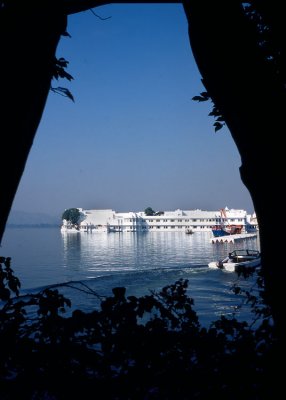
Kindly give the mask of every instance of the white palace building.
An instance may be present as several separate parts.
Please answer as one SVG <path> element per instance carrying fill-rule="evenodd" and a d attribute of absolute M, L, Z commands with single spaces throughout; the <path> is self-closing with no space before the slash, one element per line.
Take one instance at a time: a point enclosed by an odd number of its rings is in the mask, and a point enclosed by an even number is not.
<path fill-rule="evenodd" d="M 185 232 L 189 230 L 193 232 L 209 232 L 223 224 L 228 224 L 240 226 L 242 233 L 254 232 L 258 229 L 256 215 L 247 214 L 246 210 L 232 209 L 226 208 L 216 211 L 207 211 L 198 209 L 192 210 L 186 210 L 164 211 L 156 212 L 150 216 L 146 215 L 144 211 L 136 212 L 116 212 L 110 209 L 102 210 L 91 209 L 91 210 L 78 209 L 80 213 L 80 219 L 77 226 L 72 225 L 64 219 L 61 228 L 61 232 L 167 232 Z"/>

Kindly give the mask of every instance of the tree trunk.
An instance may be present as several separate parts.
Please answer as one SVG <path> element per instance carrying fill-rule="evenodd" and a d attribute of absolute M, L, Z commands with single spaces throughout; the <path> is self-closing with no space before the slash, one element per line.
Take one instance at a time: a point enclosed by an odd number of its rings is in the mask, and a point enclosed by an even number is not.
<path fill-rule="evenodd" d="M 189 36 L 192 49 L 206 89 L 223 116 L 240 154 L 242 163 L 240 169 L 241 178 L 252 198 L 259 224 L 263 271 L 265 278 L 267 298 L 271 306 L 277 330 L 283 340 L 285 336 L 284 311 L 284 302 L 283 295 L 286 272 L 281 254 L 284 239 L 280 219 L 284 217 L 282 207 L 282 191 L 285 174 L 282 169 L 286 105 L 285 92 L 262 56 L 251 26 L 242 11 L 240 1 L 227 2 L 223 1 L 209 2 L 200 0 L 185 2 L 185 10 L 189 24 Z"/>
<path fill-rule="evenodd" d="M 61 35 L 66 30 L 66 18 L 59 10 L 33 5 L 29 8 L 18 6 L 5 7 L 0 10 L 0 47 L 1 53 L 0 76 L 0 92 L 1 114 L 0 124 L 1 138 L 2 164 L 0 179 L 1 196 L 0 201 L 0 244 L 7 220 L 27 159 L 35 135 L 40 122 L 50 88 L 54 65 L 54 59 L 57 45 Z"/>

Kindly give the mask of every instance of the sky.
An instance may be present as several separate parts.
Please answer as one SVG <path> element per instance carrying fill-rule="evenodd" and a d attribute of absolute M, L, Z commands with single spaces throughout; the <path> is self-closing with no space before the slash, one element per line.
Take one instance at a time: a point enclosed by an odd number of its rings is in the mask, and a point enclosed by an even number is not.
<path fill-rule="evenodd" d="M 186 17 L 181 4 L 110 4 L 92 9 L 102 20 L 89 11 L 69 16 L 67 30 L 71 37 L 62 37 L 57 49 L 57 57 L 63 57 L 70 62 L 67 71 L 75 78 L 70 82 L 66 80 L 52 81 L 52 87 L 60 86 L 68 88 L 74 96 L 75 102 L 51 91 L 11 210 L 48 214 L 55 216 L 61 215 L 65 209 L 75 207 L 87 209 L 112 209 L 117 212 L 132 211 L 141 211 L 151 206 L 155 211 L 185 209 L 217 210 L 224 207 L 242 209 L 253 212 L 253 204 L 248 191 L 241 181 L 239 171 L 241 162 L 239 153 L 227 127 L 215 132 L 213 127 L 214 119 L 208 115 L 212 107 L 211 102 L 201 103 L 193 101 L 192 97 L 205 90 L 190 48 Z"/>

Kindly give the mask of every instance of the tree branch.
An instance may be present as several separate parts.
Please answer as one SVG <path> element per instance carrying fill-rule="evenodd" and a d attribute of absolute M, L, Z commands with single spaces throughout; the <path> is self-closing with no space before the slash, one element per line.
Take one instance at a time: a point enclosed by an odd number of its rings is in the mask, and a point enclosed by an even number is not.
<path fill-rule="evenodd" d="M 104 20 L 112 18 L 110 16 L 108 17 L 102 18 L 104 17 L 102 17 L 96 13 L 95 13 L 93 9 L 90 9 L 90 10 L 94 16 L 95 16 L 101 20 Z"/>
<path fill-rule="evenodd" d="M 156 4 L 160 3 L 164 4 L 171 3 L 178 4 L 182 4 L 182 1 L 177 1 L 179 0 L 172 1 L 148 0 L 143 2 L 141 1 L 134 1 L 130 0 L 122 1 L 114 1 L 90 0 L 62 0 L 63 2 L 63 7 L 67 15 L 81 12 L 100 6 L 110 4 L 139 4 L 143 3 L 152 4 Z"/>

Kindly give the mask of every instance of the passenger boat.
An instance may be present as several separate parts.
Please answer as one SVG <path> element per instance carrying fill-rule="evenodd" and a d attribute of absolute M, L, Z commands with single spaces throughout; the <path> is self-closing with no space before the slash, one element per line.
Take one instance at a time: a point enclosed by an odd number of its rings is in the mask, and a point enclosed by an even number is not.
<path fill-rule="evenodd" d="M 232 225 L 225 227 L 224 226 L 218 227 L 217 227 L 214 229 L 212 229 L 213 236 L 216 237 L 226 236 L 228 235 L 241 234 L 242 230 L 242 228 L 241 226 Z"/>
<path fill-rule="evenodd" d="M 230 223 L 227 214 L 228 209 L 220 209 L 221 217 L 220 225 L 215 225 L 217 226 L 213 227 L 212 232 L 214 237 L 218 237 L 230 235 L 240 234 L 242 233 L 243 225 L 238 225 Z"/>
<path fill-rule="evenodd" d="M 230 252 L 228 256 L 222 260 L 211 262 L 208 264 L 209 268 L 216 269 L 220 269 L 225 270 L 231 272 L 235 272 L 240 271 L 244 268 L 255 268 L 261 265 L 261 256 L 259 250 L 243 249 L 239 250 L 234 250 Z"/>

